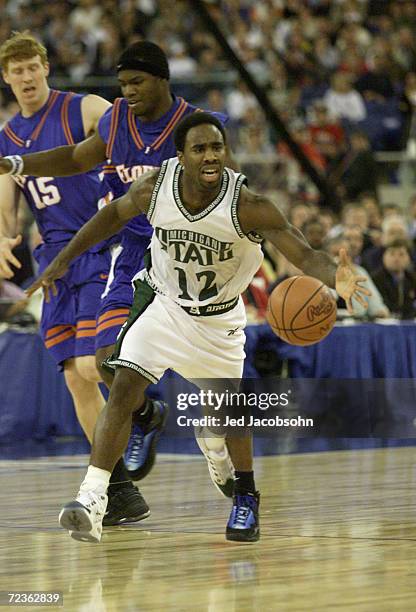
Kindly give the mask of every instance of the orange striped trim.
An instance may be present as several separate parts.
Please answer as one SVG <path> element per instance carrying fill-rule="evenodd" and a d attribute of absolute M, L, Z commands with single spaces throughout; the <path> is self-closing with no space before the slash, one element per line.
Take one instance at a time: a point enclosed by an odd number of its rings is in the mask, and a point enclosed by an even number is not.
<path fill-rule="evenodd" d="M 167 138 L 181 118 L 185 111 L 188 105 L 183 98 L 178 98 L 180 99 L 180 103 L 175 113 L 166 127 L 159 137 L 156 139 L 152 145 L 152 149 L 156 150 L 160 147 Z"/>
<path fill-rule="evenodd" d="M 76 338 L 91 337 L 96 335 L 96 331 L 95 328 L 93 329 L 77 331 L 76 334 Z"/>
<path fill-rule="evenodd" d="M 117 174 L 117 172 L 115 168 L 108 168 L 103 170 L 103 174 L 107 174 L 105 175 L 112 174 Z"/>
<path fill-rule="evenodd" d="M 125 322 L 127 320 L 128 316 L 123 316 L 125 317 L 122 317 L 111 319 L 98 325 L 96 331 L 97 335 L 103 331 L 108 328 L 118 326 L 122 326 Z"/>
<path fill-rule="evenodd" d="M 117 98 L 114 102 L 112 111 L 109 138 L 107 145 L 106 151 L 106 155 L 107 159 L 111 160 L 112 154 L 112 150 L 114 145 L 115 137 L 117 131 L 119 114 L 122 98 Z"/>
<path fill-rule="evenodd" d="M 15 144 L 21 147 L 23 147 L 25 143 L 25 142 L 16 135 L 13 131 L 7 123 L 4 129 L 4 132 L 9 139 Z"/>
<path fill-rule="evenodd" d="M 128 315 L 129 313 L 129 309 L 127 308 L 121 308 L 119 309 L 109 310 L 99 317 L 98 321 L 98 325 L 109 318 L 121 315 Z"/>
<path fill-rule="evenodd" d="M 102 166 L 104 170 L 109 170 L 116 171 L 116 167 L 115 165 L 107 164 Z"/>
<path fill-rule="evenodd" d="M 139 132 L 137 128 L 135 120 L 135 116 L 131 109 L 129 107 L 128 112 L 128 123 L 130 132 L 137 147 L 140 149 L 144 148 L 144 144 L 142 140 Z"/>
<path fill-rule="evenodd" d="M 46 338 L 51 338 L 49 337 L 54 336 L 57 334 L 65 330 L 72 329 L 73 329 L 73 325 L 60 325 L 49 329 L 46 333 Z"/>
<path fill-rule="evenodd" d="M 70 330 L 66 332 L 61 334 L 54 338 L 45 342 L 45 345 L 48 349 L 70 338 L 70 337 L 75 336 L 75 332 L 72 328 Z"/>
<path fill-rule="evenodd" d="M 95 328 L 96 324 L 96 320 L 94 319 L 92 320 L 87 320 L 79 321 L 77 324 L 77 329 L 88 328 Z"/>
<path fill-rule="evenodd" d="M 43 115 L 41 120 L 34 131 L 31 136 L 31 140 L 36 140 L 41 131 L 46 120 L 53 107 L 59 96 L 59 92 L 53 89 L 48 103 L 47 108 Z"/>
<path fill-rule="evenodd" d="M 61 119 L 64 132 L 66 139 L 68 144 L 71 145 L 75 144 L 72 134 L 69 122 L 69 103 L 75 94 L 70 92 L 65 95 L 61 110 Z"/>

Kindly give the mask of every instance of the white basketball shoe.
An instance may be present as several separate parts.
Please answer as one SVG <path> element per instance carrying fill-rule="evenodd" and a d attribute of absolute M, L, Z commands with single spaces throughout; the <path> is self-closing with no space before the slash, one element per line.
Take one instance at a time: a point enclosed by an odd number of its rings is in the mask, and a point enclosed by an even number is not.
<path fill-rule="evenodd" d="M 196 442 L 207 460 L 209 472 L 212 482 L 221 494 L 226 497 L 232 498 L 234 490 L 234 467 L 226 445 L 225 438 L 219 436 L 215 436 L 203 427 L 196 427 L 195 432 Z"/>
<path fill-rule="evenodd" d="M 99 487 L 94 490 L 88 489 L 88 490 L 81 488 L 75 501 L 67 503 L 62 509 L 59 515 L 59 523 L 65 529 L 69 530 L 69 534 L 73 539 L 81 541 L 100 542 L 103 528 L 102 523 L 107 506 L 108 498 L 102 487 Z"/>

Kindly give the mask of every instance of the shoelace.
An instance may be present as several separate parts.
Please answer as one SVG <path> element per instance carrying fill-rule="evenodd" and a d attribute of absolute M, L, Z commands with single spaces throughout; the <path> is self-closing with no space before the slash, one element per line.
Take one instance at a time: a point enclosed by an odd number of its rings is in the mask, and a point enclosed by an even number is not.
<path fill-rule="evenodd" d="M 97 497 L 102 501 L 106 500 L 104 496 L 99 494 L 95 494 L 91 491 L 86 491 L 88 492 L 82 492 L 87 495 L 88 499 L 87 503 L 82 502 L 82 505 L 86 507 L 88 510 L 92 510 L 97 504 Z M 97 514 L 98 515 L 102 515 L 102 512 L 99 512 L 96 508 L 95 510 Z"/>
<path fill-rule="evenodd" d="M 224 484 L 224 480 L 221 475 L 218 471 L 216 465 L 216 464 L 210 456 L 207 456 L 209 463 L 216 478 L 220 484 Z"/>
<path fill-rule="evenodd" d="M 138 459 L 142 450 L 144 441 L 144 435 L 142 430 L 136 423 L 134 426 L 133 432 L 129 440 L 128 447 L 128 453 L 131 459 L 136 460 Z"/>
<path fill-rule="evenodd" d="M 235 523 L 245 525 L 247 519 L 250 513 L 250 511 L 254 510 L 255 504 L 255 499 L 247 496 L 237 496 L 236 504 L 237 508 L 235 519 Z M 240 498 L 243 497 L 243 499 Z"/>
<path fill-rule="evenodd" d="M 248 517 L 250 512 L 250 508 L 246 506 L 242 506 L 237 509 L 237 512 L 235 518 L 235 523 L 239 524 L 244 526 Z"/>

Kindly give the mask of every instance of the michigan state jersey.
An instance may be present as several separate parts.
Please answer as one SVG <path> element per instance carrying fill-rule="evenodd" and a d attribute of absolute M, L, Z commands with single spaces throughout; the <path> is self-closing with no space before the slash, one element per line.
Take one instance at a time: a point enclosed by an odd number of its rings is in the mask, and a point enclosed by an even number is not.
<path fill-rule="evenodd" d="M 98 202 L 109 191 L 99 174 L 100 168 L 87 173 L 70 177 L 52 177 L 12 176 L 17 185 L 22 191 L 33 213 L 45 245 L 68 242 L 75 234 L 98 210 Z M 74 144 L 83 140 L 85 136 L 81 112 L 82 95 L 51 90 L 47 102 L 40 110 L 29 117 L 25 117 L 19 112 L 7 123 L 0 133 L 0 152 L 1 156 L 12 155 L 19 155 L 38 152 L 69 144 Z M 105 243 L 101 243 L 90 250 L 94 252 L 102 249 Z M 53 166 L 49 171 L 53 176 Z"/>
<path fill-rule="evenodd" d="M 156 291 L 169 297 L 183 307 L 189 307 L 192 314 L 198 314 L 198 307 L 213 305 L 211 310 L 220 313 L 222 306 L 229 304 L 244 291 L 261 264 L 263 257 L 258 236 L 246 237 L 239 224 L 237 210 L 238 199 L 245 177 L 225 167 L 223 174 L 221 187 L 217 197 L 201 212 L 193 214 L 186 209 L 180 199 L 179 180 L 183 168 L 175 157 L 163 163 L 152 195 L 147 217 L 154 229 L 151 244 L 151 260 L 146 270 L 140 271 L 137 277 L 144 280 Z"/>
<path fill-rule="evenodd" d="M 127 192 L 132 182 L 148 171 L 160 167 L 163 161 L 176 156 L 176 150 L 173 139 L 173 132 L 180 120 L 199 109 L 180 98 L 173 96 L 172 106 L 164 115 L 155 121 L 149 122 L 143 122 L 135 115 L 124 98 L 117 98 L 112 107 L 108 109 L 99 122 L 98 129 L 101 138 L 107 145 L 106 155 L 109 163 L 104 167 L 107 179 L 112 188 L 115 197 L 119 197 Z M 127 224 L 126 230 L 141 236 L 151 236 L 152 229 L 147 220 L 145 215 L 139 215 Z M 227 117 L 218 113 L 212 113 L 219 118 L 222 123 L 226 123 Z"/>

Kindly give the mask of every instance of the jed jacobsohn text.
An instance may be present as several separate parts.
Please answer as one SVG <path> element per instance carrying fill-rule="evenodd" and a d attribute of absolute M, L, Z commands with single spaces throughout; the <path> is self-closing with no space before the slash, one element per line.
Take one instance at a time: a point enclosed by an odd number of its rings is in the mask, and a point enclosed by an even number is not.
<path fill-rule="evenodd" d="M 201 390 L 197 393 L 179 393 L 177 396 L 177 406 L 178 410 L 186 410 L 190 407 L 208 407 L 214 410 L 239 406 L 250 407 L 256 407 L 262 410 L 267 410 L 271 407 L 286 407 L 289 403 L 290 390 L 283 393 L 254 393 L 232 392 L 227 390 L 224 392 L 215 392 L 211 390 Z"/>
<path fill-rule="evenodd" d="M 192 418 L 184 415 L 177 416 L 177 422 L 180 427 L 220 427 L 274 427 L 313 427 L 314 423 L 312 418 L 304 418 L 300 416 L 289 418 L 283 418 L 279 416 L 275 416 L 268 418 L 257 418 L 252 415 L 242 416 L 235 418 L 231 418 L 227 415 L 224 420 L 218 417 L 212 416 L 206 416 L 198 418 Z"/>

